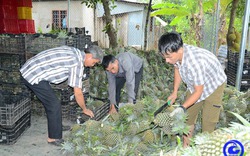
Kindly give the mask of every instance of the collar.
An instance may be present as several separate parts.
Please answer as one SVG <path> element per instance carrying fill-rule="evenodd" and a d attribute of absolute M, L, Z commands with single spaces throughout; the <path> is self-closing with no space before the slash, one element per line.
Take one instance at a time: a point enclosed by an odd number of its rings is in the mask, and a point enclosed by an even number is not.
<path fill-rule="evenodd" d="M 185 53 L 187 50 L 186 45 L 185 47 L 185 43 L 183 46 L 183 50 L 182 61 L 181 62 L 179 61 L 174 64 L 174 66 L 179 68 L 183 66 L 184 64 L 185 66 L 185 61 L 186 63 L 185 58 Z"/>

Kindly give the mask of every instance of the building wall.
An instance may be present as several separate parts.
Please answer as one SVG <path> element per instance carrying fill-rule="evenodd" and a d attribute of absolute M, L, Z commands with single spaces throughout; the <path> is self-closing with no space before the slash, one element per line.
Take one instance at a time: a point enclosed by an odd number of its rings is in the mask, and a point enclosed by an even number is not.
<path fill-rule="evenodd" d="M 52 10 L 68 10 L 70 11 L 70 18 L 69 16 L 70 23 L 69 27 L 71 28 L 78 27 L 80 28 L 85 27 L 85 31 L 86 29 L 88 31 L 88 35 L 94 36 L 94 12 L 92 8 L 88 8 L 83 4 L 81 4 L 81 1 L 71 1 L 68 9 L 68 2 L 66 1 L 58 1 L 52 2 L 54 1 L 46 2 L 48 1 L 44 2 L 33 2 L 32 5 L 33 5 L 32 12 L 33 19 L 35 20 L 35 26 L 36 32 L 40 29 L 41 29 L 43 33 L 47 33 L 52 30 L 51 29 L 52 19 Z M 51 24 L 50 25 L 49 29 L 45 27 L 49 24 Z M 92 42 L 96 39 L 92 38 Z"/>
<path fill-rule="evenodd" d="M 111 9 L 111 14 L 113 18 L 113 24 L 117 32 L 118 45 L 121 46 L 132 46 L 140 48 L 143 47 L 144 43 L 144 33 L 146 14 L 145 5 L 143 4 L 123 2 L 115 2 L 115 6 L 116 6 L 112 11 Z M 102 17 L 104 14 L 103 6 L 99 3 L 96 8 L 96 22 L 96 37 L 99 44 L 106 48 L 110 47 L 109 46 L 109 39 L 107 34 L 103 34 L 102 30 L 105 28 L 105 22 Z"/>

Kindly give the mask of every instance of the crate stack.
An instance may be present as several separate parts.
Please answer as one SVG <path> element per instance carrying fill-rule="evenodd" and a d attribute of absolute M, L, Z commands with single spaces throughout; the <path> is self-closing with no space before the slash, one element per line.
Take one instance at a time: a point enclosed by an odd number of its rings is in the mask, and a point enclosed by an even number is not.
<path fill-rule="evenodd" d="M 1 36 L 0 39 L 0 78 L 1 76 L 0 85 L 0 98 L 1 96 L 0 105 L 0 144 L 14 144 L 21 135 L 30 125 L 30 112 L 31 108 L 30 99 L 30 95 L 28 90 L 22 82 L 21 77 L 19 70 L 25 61 L 25 41 L 24 36 L 20 35 L 14 35 L 12 36 Z"/>
<path fill-rule="evenodd" d="M 75 98 L 73 95 L 72 98 L 70 102 L 69 103 L 69 110 L 68 119 L 72 121 L 76 121 L 77 117 L 81 115 L 79 114 L 82 114 L 82 110 L 78 105 L 75 100 Z M 83 82 L 82 85 L 82 89 L 84 97 L 85 103 L 87 103 L 87 99 L 89 96 L 89 91 L 90 87 L 89 80 L 90 69 L 89 67 L 85 67 L 84 69 L 84 73 L 82 81 Z"/>
<path fill-rule="evenodd" d="M 17 0 L 17 8 L 18 22 L 20 33 L 29 33 L 34 34 L 35 32 L 34 20 L 32 20 L 32 0 Z"/>
<path fill-rule="evenodd" d="M 14 0 L 0 0 L 0 33 L 7 33 L 14 34 L 18 34 L 20 33 L 19 28 L 17 12 L 17 7 L 16 2 L 18 1 Z"/>
<path fill-rule="evenodd" d="M 234 53 L 230 51 L 228 53 L 227 73 L 228 84 L 235 86 L 236 82 L 237 68 L 238 68 L 239 56 L 241 54 L 237 53 Z M 249 87 L 250 89 L 250 52 L 246 50 L 245 52 L 243 66 L 242 77 L 241 82 L 241 86 L 240 90 L 243 91 L 248 89 Z"/>
<path fill-rule="evenodd" d="M 73 89 L 67 85 L 67 81 L 66 81 L 62 83 L 57 85 L 51 84 L 52 87 L 57 97 L 60 101 L 62 106 L 62 119 L 68 119 L 70 107 L 70 102 L 72 98 L 73 94 Z M 32 102 L 31 108 L 32 114 L 41 116 L 46 115 L 45 109 L 41 102 L 32 91 L 31 96 L 31 104 Z"/>
<path fill-rule="evenodd" d="M 94 116 L 93 120 L 100 120 L 108 114 L 110 107 L 110 105 L 108 99 L 95 97 L 91 96 L 90 91 L 90 68 L 85 68 L 84 74 L 85 72 L 85 74 L 83 78 L 83 83 L 82 88 L 84 96 L 86 107 L 91 110 L 92 110 L 95 116 Z M 82 123 L 89 119 L 89 116 L 83 114 L 82 110 L 78 105 L 75 100 L 71 100 L 70 103 L 69 117 L 68 119 L 74 122 Z"/>

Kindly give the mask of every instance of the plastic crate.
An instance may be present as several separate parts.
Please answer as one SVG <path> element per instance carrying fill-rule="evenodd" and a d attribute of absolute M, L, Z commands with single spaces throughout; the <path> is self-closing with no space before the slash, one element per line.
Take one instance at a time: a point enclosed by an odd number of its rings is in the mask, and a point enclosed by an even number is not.
<path fill-rule="evenodd" d="M 30 7 L 17 7 L 17 13 L 18 19 L 21 19 L 32 20 L 32 8 Z"/>
<path fill-rule="evenodd" d="M 7 54 L 0 53 L 0 70 L 16 71 L 20 71 L 19 70 L 25 62 L 26 61 L 25 59 L 25 55 L 23 54 L 11 54 L 5 53 Z"/>
<path fill-rule="evenodd" d="M 83 50 L 88 47 L 88 46 L 92 44 L 91 40 L 91 36 L 89 35 L 80 34 L 76 36 L 78 37 L 76 38 L 77 42 L 77 48 L 81 50 Z"/>
<path fill-rule="evenodd" d="M 87 106 L 87 108 L 92 110 L 95 116 L 92 118 L 90 119 L 95 120 L 97 120 L 98 121 L 104 118 L 108 113 L 110 109 L 110 104 L 108 100 L 109 99 L 102 99 L 94 97 L 89 96 L 90 99 L 91 98 L 95 100 L 99 100 L 104 102 L 103 105 L 100 106 L 94 109 Z M 71 121 L 76 121 L 82 123 L 90 118 L 86 115 L 82 113 L 82 109 L 80 108 L 76 102 L 71 101 L 70 104 L 71 108 L 70 106 L 69 116 Z M 86 100 L 88 97 L 85 97 Z M 88 105 L 87 103 L 86 105 Z"/>
<path fill-rule="evenodd" d="M 0 70 L 0 76 L 1 78 L 0 83 L 5 83 L 16 84 L 20 84 L 21 82 L 21 75 L 19 71 L 14 71 L 4 70 Z"/>
<path fill-rule="evenodd" d="M 240 91 L 245 91 L 249 89 L 250 87 L 250 79 L 243 79 L 242 78 L 241 83 Z M 227 78 L 227 84 L 234 86 L 236 85 L 236 77 L 234 77 L 230 75 L 228 75 Z"/>
<path fill-rule="evenodd" d="M 12 125 L 18 120 L 25 114 L 31 110 L 31 107 L 30 98 L 24 97 L 26 98 L 24 98 L 16 103 L 11 104 L 9 105 L 1 106 L 0 109 L 0 125 L 3 126 L 8 126 Z"/>
<path fill-rule="evenodd" d="M 20 33 L 24 33 L 33 34 L 35 33 L 35 27 L 34 20 L 26 19 L 19 19 L 18 21 Z"/>
<path fill-rule="evenodd" d="M 0 144 L 6 144 L 11 145 L 15 143 L 25 131 L 26 130 L 31 126 L 31 116 L 30 112 L 28 112 L 21 118 L 17 121 L 17 122 L 10 126 L 0 126 Z"/>
<path fill-rule="evenodd" d="M 0 0 L 0 5 L 7 5 L 16 6 L 16 0 Z M 18 0 L 18 1 L 19 1 L 20 0 Z"/>
<path fill-rule="evenodd" d="M 26 49 L 28 53 L 32 53 L 36 54 L 40 52 L 51 48 L 55 48 L 61 46 L 66 45 L 66 40 L 68 39 L 63 38 L 59 38 L 43 37 L 45 36 L 41 37 L 34 37 L 34 35 L 28 35 L 26 38 L 27 49 Z"/>
<path fill-rule="evenodd" d="M 74 94 L 72 88 L 70 87 L 68 87 L 64 89 L 54 89 L 55 92 L 58 98 L 62 103 L 69 102 L 70 101 L 70 97 Z"/>
<path fill-rule="evenodd" d="M 229 62 L 227 69 L 228 67 L 227 72 L 227 76 L 236 77 L 237 73 L 237 68 L 239 67 L 233 64 L 230 64 Z M 242 76 L 242 80 L 246 79 L 250 79 L 250 63 L 249 66 L 243 66 L 243 69 L 241 74 Z"/>
<path fill-rule="evenodd" d="M 23 85 L 4 84 L 0 84 L 0 92 L 1 98 L 0 103 L 0 107 L 5 107 L 7 105 L 13 105 L 13 103 L 17 103 L 25 97 L 31 98 L 30 97 L 30 93 L 28 89 L 28 88 Z"/>
<path fill-rule="evenodd" d="M 238 53 L 234 53 L 230 51 L 228 53 L 228 62 L 238 63 L 240 54 Z M 242 63 L 250 63 L 250 52 L 246 50 L 245 53 L 244 58 L 244 62 Z"/>
<path fill-rule="evenodd" d="M 30 7 L 32 7 L 32 0 L 18 0 L 17 2 L 17 6 Z"/>
<path fill-rule="evenodd" d="M 16 19 L 0 19 L 0 33 L 5 33 L 14 34 L 18 34 L 20 33 L 18 24 L 18 20 Z"/>
<path fill-rule="evenodd" d="M 67 105 L 62 105 L 62 119 L 67 119 L 69 115 L 69 107 L 71 106 Z"/>
<path fill-rule="evenodd" d="M 21 35 L 13 35 L 7 36 L 7 35 L 5 36 L 0 36 L 0 53 L 18 54 L 25 54 L 25 36 Z M 19 26 L 15 25 L 13 26 L 17 27 Z"/>
<path fill-rule="evenodd" d="M 0 18 L 3 19 L 17 19 L 18 15 L 17 17 L 17 10 L 16 6 L 8 5 L 0 5 Z"/>

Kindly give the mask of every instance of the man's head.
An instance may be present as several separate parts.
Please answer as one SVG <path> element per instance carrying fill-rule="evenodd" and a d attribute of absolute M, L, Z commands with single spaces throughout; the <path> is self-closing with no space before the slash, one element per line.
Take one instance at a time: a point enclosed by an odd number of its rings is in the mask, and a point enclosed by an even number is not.
<path fill-rule="evenodd" d="M 102 63 L 103 68 L 109 72 L 114 74 L 118 73 L 119 69 L 119 63 L 117 59 L 112 55 L 107 55 L 105 56 L 104 57 Z"/>
<path fill-rule="evenodd" d="M 97 63 L 102 63 L 104 53 L 103 52 L 101 48 L 95 45 L 92 45 L 90 46 L 86 49 L 83 51 L 86 53 L 85 64 L 84 62 L 85 66 L 91 67 L 95 65 Z"/>
<path fill-rule="evenodd" d="M 161 36 L 158 43 L 158 47 L 160 55 L 165 59 L 167 60 L 165 61 L 171 64 L 174 64 L 181 59 L 182 55 L 181 52 L 182 54 L 183 41 L 180 34 L 175 32 L 169 32 L 171 33 L 166 33 Z"/>

